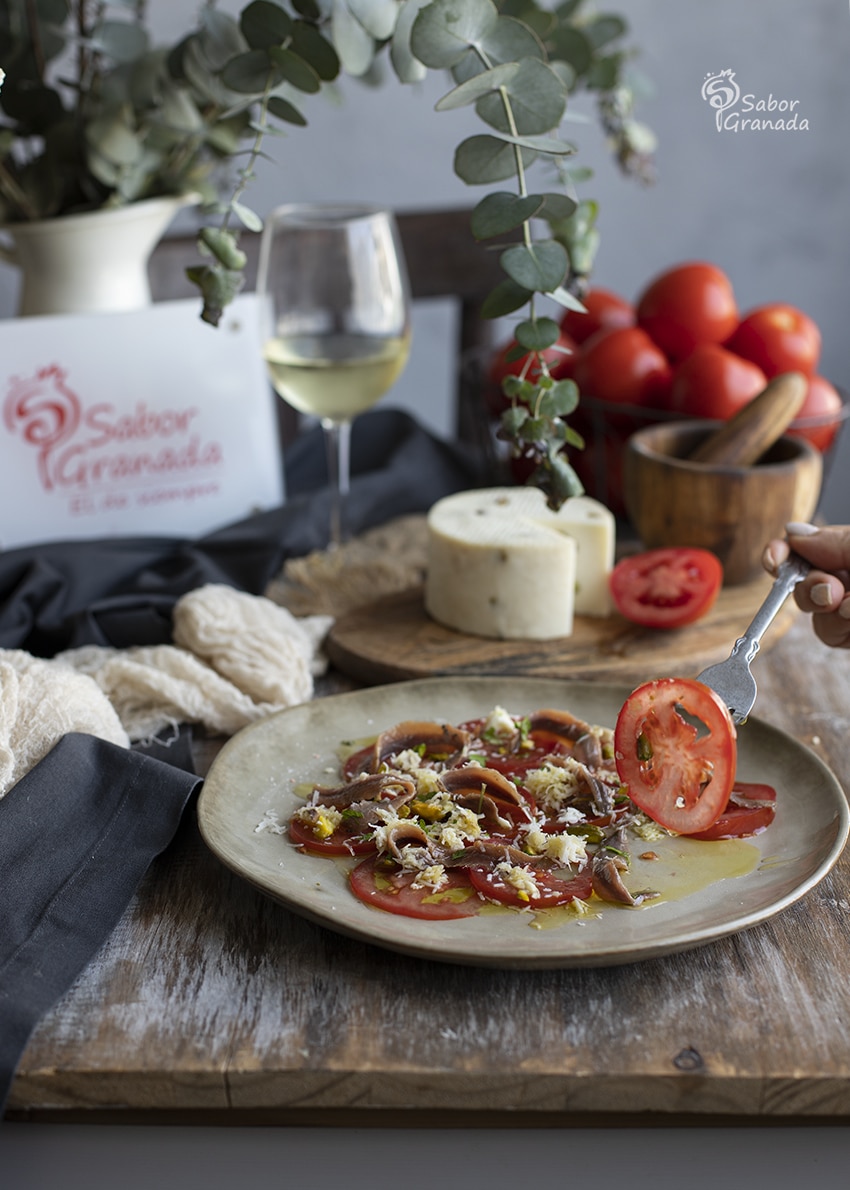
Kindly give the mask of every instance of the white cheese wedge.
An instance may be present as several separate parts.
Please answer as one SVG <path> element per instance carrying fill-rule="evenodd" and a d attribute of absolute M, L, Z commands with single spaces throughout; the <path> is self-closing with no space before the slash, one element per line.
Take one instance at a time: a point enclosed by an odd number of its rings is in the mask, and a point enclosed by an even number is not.
<path fill-rule="evenodd" d="M 549 509 L 539 488 L 521 487 L 462 492 L 445 498 L 433 506 L 428 517 L 428 564 L 425 589 L 425 608 L 436 621 L 467 634 L 506 639 L 549 639 L 572 634 L 574 611 L 592 615 L 607 615 L 611 609 L 608 578 L 614 559 L 615 521 L 605 506 L 587 497 L 570 498 L 557 513 Z"/>
<path fill-rule="evenodd" d="M 575 614 L 603 617 L 612 614 L 613 604 L 609 584 L 609 577 L 614 564 L 616 537 L 616 521 L 611 511 L 598 501 L 587 496 L 577 496 L 569 499 L 555 516 L 557 520 L 556 527 L 559 532 L 566 533 L 575 539 L 577 547 Z"/>

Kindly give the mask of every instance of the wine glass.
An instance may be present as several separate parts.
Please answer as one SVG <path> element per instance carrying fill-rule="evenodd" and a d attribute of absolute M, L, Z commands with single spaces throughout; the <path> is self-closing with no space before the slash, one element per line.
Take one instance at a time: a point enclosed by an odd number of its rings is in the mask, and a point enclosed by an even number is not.
<path fill-rule="evenodd" d="M 329 538 L 332 549 L 343 541 L 343 503 L 349 487 L 349 450 L 351 419 L 378 401 L 397 380 L 407 361 L 410 344 L 410 301 L 406 268 L 394 216 L 389 210 L 357 205 L 290 204 L 275 209 L 266 220 L 260 243 L 257 290 L 263 299 L 265 324 L 263 352 L 271 382 L 280 397 L 299 412 L 319 417 L 325 434 L 331 502 Z"/>

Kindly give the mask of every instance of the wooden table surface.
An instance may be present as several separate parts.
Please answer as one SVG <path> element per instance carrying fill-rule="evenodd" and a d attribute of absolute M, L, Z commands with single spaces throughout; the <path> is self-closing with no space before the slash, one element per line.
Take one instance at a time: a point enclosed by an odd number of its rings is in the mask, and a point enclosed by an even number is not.
<path fill-rule="evenodd" d="M 22 1059 L 7 1107 L 10 1119 L 352 1125 L 564 1126 L 593 1124 L 847 1121 L 850 1116 L 850 854 L 811 893 L 768 923 L 696 950 L 619 968 L 513 972 L 445 965 L 395 954 L 321 929 L 259 894 L 220 864 L 200 840 L 193 814 L 187 814 L 177 839 L 151 870 L 111 939 L 59 1004 L 38 1026 Z M 760 718 L 805 740 L 850 790 L 850 653 L 826 650 L 803 617 L 756 661 Z"/>

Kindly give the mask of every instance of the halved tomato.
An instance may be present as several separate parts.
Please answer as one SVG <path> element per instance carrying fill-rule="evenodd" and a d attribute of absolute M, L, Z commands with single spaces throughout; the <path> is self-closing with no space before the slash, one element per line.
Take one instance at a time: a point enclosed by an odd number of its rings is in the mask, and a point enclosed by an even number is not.
<path fill-rule="evenodd" d="M 610 588 L 617 610 L 626 618 L 645 627 L 668 629 L 676 628 L 692 623 L 707 613 L 713 605 L 722 586 L 723 570 L 719 559 L 709 551 L 694 547 L 670 547 L 651 550 L 624 558 L 614 568 L 610 577 Z"/>
<path fill-rule="evenodd" d="M 706 830 L 689 836 L 703 840 L 749 837 L 762 832 L 775 818 L 776 791 L 767 784 L 736 781 L 728 803 L 714 824 Z"/>
<path fill-rule="evenodd" d="M 469 880 L 479 894 L 489 900 L 519 908 L 542 909 L 568 904 L 576 899 L 585 900 L 590 896 L 592 889 L 591 867 L 589 863 L 578 875 L 559 876 L 556 871 L 531 869 L 534 881 L 538 891 L 535 896 L 523 895 L 519 889 L 507 881 L 502 874 L 495 870 L 473 867 L 469 869 Z"/>
<path fill-rule="evenodd" d="M 481 904 L 464 869 L 451 869 L 446 872 L 446 883 L 437 891 L 426 887 L 413 888 L 417 873 L 403 870 L 395 861 L 383 855 L 371 857 L 354 867 L 348 876 L 352 892 L 359 900 L 378 909 L 405 916 L 433 920 L 446 920 L 475 915 L 481 910 Z"/>
<path fill-rule="evenodd" d="M 654 820 L 672 831 L 687 835 L 707 830 L 718 820 L 732 793 L 736 768 L 736 730 L 728 709 L 716 693 L 696 679 L 662 678 L 642 684 L 628 697 L 618 716 L 614 735 L 616 769 L 632 800 Z"/>

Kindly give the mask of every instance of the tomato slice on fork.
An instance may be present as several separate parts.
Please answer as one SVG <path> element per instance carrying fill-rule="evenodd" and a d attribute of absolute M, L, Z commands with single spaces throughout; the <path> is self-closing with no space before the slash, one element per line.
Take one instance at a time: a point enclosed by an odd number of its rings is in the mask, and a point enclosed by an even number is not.
<path fill-rule="evenodd" d="M 734 783 L 736 767 L 736 730 L 728 709 L 715 692 L 695 679 L 661 678 L 641 685 L 628 697 L 618 716 L 614 737 L 616 768 L 632 800 L 660 825 L 681 834 L 694 834 L 708 829 L 716 822 L 727 805 Z"/>

